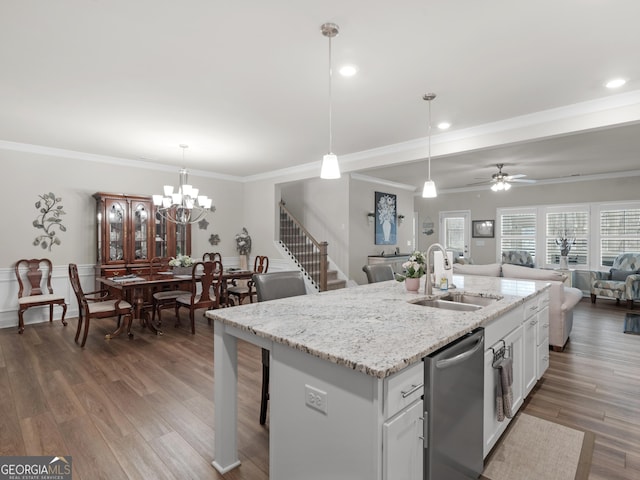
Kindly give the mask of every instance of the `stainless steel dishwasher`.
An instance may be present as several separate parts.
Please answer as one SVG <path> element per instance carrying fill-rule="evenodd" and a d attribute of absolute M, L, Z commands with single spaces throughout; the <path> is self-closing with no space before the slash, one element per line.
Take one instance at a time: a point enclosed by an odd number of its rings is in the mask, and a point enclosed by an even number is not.
<path fill-rule="evenodd" d="M 484 329 L 479 328 L 425 358 L 424 431 L 424 480 L 450 480 L 477 479 L 483 470 L 483 449 Z"/>

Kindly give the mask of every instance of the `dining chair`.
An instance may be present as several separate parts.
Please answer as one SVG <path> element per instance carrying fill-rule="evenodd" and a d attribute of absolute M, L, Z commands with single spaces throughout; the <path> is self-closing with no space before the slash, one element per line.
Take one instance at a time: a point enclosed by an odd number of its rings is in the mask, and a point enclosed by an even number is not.
<path fill-rule="evenodd" d="M 252 277 L 255 285 L 258 302 L 267 301 L 296 296 L 305 295 L 307 292 L 302 272 L 296 271 L 279 272 L 256 274 Z M 262 385 L 260 415 L 260 424 L 264 425 L 266 421 L 267 407 L 269 396 L 269 385 L 270 353 L 268 349 L 262 348 Z"/>
<path fill-rule="evenodd" d="M 372 265 L 364 265 L 362 269 L 365 273 L 367 277 L 368 283 L 374 283 L 391 280 L 395 279 L 395 274 L 393 269 L 390 265 L 380 264 L 374 264 Z"/>
<path fill-rule="evenodd" d="M 202 257 L 202 261 L 218 261 L 222 263 L 222 257 L 220 253 L 218 252 L 205 252 Z"/>
<path fill-rule="evenodd" d="M 179 325 L 179 310 L 182 306 L 188 308 L 192 334 L 195 334 L 195 310 L 203 308 L 210 309 L 220 308 L 221 284 L 223 277 L 223 270 L 222 263 L 218 261 L 208 261 L 204 262 L 196 262 L 192 267 L 191 290 L 188 294 L 177 297 L 175 310 L 177 319 L 176 327 Z M 210 325 L 211 320 L 207 319 Z"/>
<path fill-rule="evenodd" d="M 156 312 L 158 316 L 158 324 L 162 324 L 161 315 L 161 309 L 175 308 L 177 298 L 184 295 L 188 295 L 192 292 L 182 289 L 177 289 L 175 286 L 171 289 L 157 291 L 152 294 L 152 323 L 155 323 Z M 151 276 L 160 274 L 160 272 L 170 272 L 171 270 L 168 257 L 153 257 L 150 262 L 150 272 Z"/>
<path fill-rule="evenodd" d="M 239 285 L 235 284 L 227 288 L 228 295 L 237 299 L 237 304 L 241 305 L 245 298 L 249 298 L 250 303 L 253 303 L 254 289 L 254 283 L 252 278 L 251 280 L 246 281 L 244 285 Z M 267 273 L 269 265 L 269 258 L 266 256 L 255 256 L 253 271 L 258 274 Z"/>
<path fill-rule="evenodd" d="M 23 315 L 26 310 L 32 307 L 39 306 L 49 306 L 49 321 L 53 322 L 53 305 L 60 305 L 63 309 L 61 323 L 66 326 L 65 314 L 67 310 L 64 295 L 55 294 L 51 285 L 52 273 L 52 264 L 50 260 L 46 258 L 40 259 L 22 259 L 17 261 L 14 268 L 19 287 L 18 294 L 18 302 L 19 332 L 21 335 L 24 331 L 24 320 Z"/>
<path fill-rule="evenodd" d="M 91 318 L 104 318 L 117 317 L 118 334 L 120 329 L 123 315 L 126 321 L 126 327 L 129 338 L 133 338 L 131 331 L 131 327 L 133 315 L 133 308 L 131 304 L 126 301 L 111 295 L 108 290 L 100 290 L 85 293 L 82 288 L 76 264 L 71 263 L 69 266 L 69 278 L 78 302 L 79 309 L 78 314 L 78 325 L 75 337 L 75 342 L 77 343 L 84 322 L 84 332 L 81 344 L 81 348 L 85 346 Z M 108 334 L 104 337 L 110 339 L 114 335 Z"/>

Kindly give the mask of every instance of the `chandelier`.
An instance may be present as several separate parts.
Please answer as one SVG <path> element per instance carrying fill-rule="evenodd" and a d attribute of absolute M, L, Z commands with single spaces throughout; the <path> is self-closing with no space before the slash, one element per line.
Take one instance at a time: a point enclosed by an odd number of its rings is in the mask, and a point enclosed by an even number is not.
<path fill-rule="evenodd" d="M 188 171 L 183 167 L 179 172 L 179 185 L 174 193 L 174 186 L 168 185 L 164 185 L 164 195 L 153 195 L 153 203 L 157 207 L 157 211 L 161 216 L 167 220 L 177 224 L 193 224 L 203 219 L 211 208 L 212 200 L 206 196 L 199 194 L 199 190 L 188 183 Z M 182 144 L 180 146 L 183 150 L 183 163 L 184 161 L 184 153 L 188 145 Z"/>

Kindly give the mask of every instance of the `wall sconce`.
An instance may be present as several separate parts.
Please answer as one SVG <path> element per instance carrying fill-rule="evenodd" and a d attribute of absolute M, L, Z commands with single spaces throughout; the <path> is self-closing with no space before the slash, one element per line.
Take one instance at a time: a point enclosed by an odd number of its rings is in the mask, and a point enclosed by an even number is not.
<path fill-rule="evenodd" d="M 375 219 L 375 213 L 373 212 L 368 212 L 367 215 L 369 224 L 371 225 L 374 223 Z"/>
<path fill-rule="evenodd" d="M 397 218 L 398 218 L 398 225 L 401 225 L 402 224 L 405 217 L 404 215 L 400 214 L 399 214 Z"/>

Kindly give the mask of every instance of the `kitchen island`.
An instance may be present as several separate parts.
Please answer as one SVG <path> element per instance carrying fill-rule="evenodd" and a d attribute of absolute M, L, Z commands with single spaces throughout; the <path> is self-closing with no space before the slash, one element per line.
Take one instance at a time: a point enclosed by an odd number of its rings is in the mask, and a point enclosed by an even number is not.
<path fill-rule="evenodd" d="M 236 443 L 237 433 L 237 337 L 271 351 L 270 417 L 270 478 L 281 480 L 300 478 L 392 479 L 396 475 L 394 459 L 403 440 L 394 433 L 404 424 L 393 424 L 411 409 L 409 431 L 418 428 L 417 415 L 422 390 L 413 387 L 422 382 L 424 357 L 479 327 L 488 325 L 529 301 L 548 288 L 548 283 L 489 277 L 454 277 L 455 291 L 495 298 L 495 302 L 476 311 L 461 312 L 420 306 L 412 303 L 427 298 L 422 293 L 412 294 L 405 292 L 404 284 L 393 281 L 206 312 L 214 322 L 215 333 L 214 354 L 215 384 L 214 392 L 216 439 L 213 466 L 223 473 L 239 465 Z M 421 457 L 415 448 L 411 468 L 421 468 Z M 448 292 L 433 292 L 437 296 Z"/>

